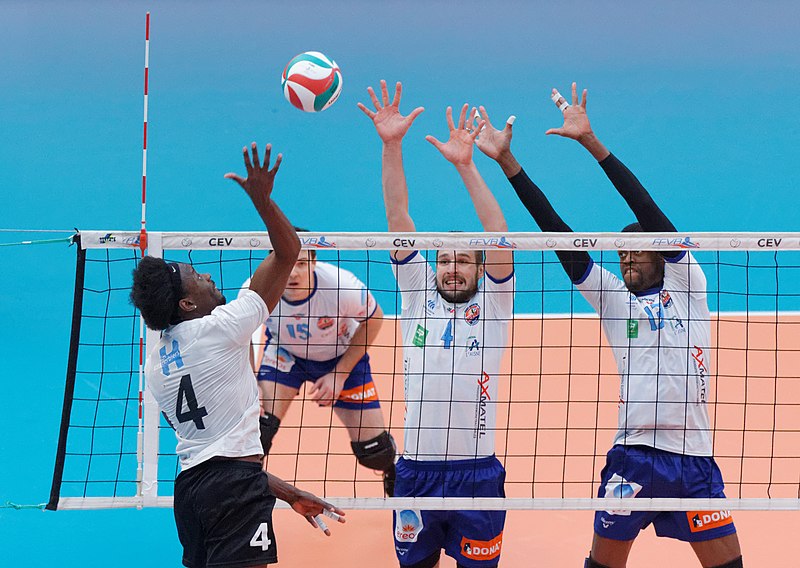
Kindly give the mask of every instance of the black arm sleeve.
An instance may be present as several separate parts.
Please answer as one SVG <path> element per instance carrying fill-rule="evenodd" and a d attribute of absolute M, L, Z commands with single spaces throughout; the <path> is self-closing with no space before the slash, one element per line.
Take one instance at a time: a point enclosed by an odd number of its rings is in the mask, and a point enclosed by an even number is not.
<path fill-rule="evenodd" d="M 676 228 L 654 201 L 650 195 L 631 171 L 617 158 L 612 153 L 599 163 L 609 179 L 634 213 L 643 230 L 647 232 L 677 232 Z M 682 251 L 662 251 L 663 256 L 673 257 L 680 255 Z"/>
<path fill-rule="evenodd" d="M 527 209 L 541 230 L 547 232 L 572 232 L 572 230 L 557 213 L 547 199 L 543 192 L 532 182 L 523 169 L 518 173 L 509 179 L 519 198 Z M 578 282 L 584 277 L 591 263 L 591 256 L 586 251 L 556 251 L 556 254 L 572 282 Z"/>

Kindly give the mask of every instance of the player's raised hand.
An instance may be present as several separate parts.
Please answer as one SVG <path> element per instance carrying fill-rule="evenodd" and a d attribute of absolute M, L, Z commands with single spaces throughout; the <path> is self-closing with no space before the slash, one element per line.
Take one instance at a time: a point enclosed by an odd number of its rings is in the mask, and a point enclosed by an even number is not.
<path fill-rule="evenodd" d="M 492 124 L 488 113 L 484 106 L 479 107 L 480 114 L 473 112 L 472 119 L 472 128 L 478 131 L 478 135 L 475 142 L 479 149 L 488 157 L 497 161 L 501 160 L 503 156 L 509 153 L 512 137 L 512 126 L 517 117 L 512 115 L 508 118 L 503 130 L 499 130 Z M 484 119 L 485 125 L 483 128 L 479 128 L 480 118 Z"/>
<path fill-rule="evenodd" d="M 244 163 L 248 177 L 244 178 L 234 173 L 227 173 L 224 177 L 235 181 L 243 188 L 251 199 L 256 204 L 268 203 L 274 184 L 274 180 L 282 160 L 282 154 L 278 154 L 273 168 L 269 168 L 271 152 L 271 144 L 266 144 L 263 165 L 259 158 L 257 145 L 254 141 L 251 145 L 252 153 L 252 161 L 247 147 L 243 147 Z"/>
<path fill-rule="evenodd" d="M 436 147 L 446 159 L 458 167 L 472 163 L 473 148 L 476 138 L 485 124 L 485 120 L 480 120 L 474 125 L 472 120 L 467 120 L 468 105 L 464 103 L 459 116 L 457 127 L 453 120 L 452 107 L 447 107 L 446 116 L 450 132 L 448 141 L 443 143 L 431 135 L 426 136 L 426 140 Z M 475 110 L 474 108 L 470 118 L 474 116 Z"/>
<path fill-rule="evenodd" d="M 390 104 L 386 80 L 380 80 L 381 92 L 380 102 L 371 86 L 367 89 L 376 111 L 371 110 L 359 101 L 358 106 L 373 122 L 379 136 L 384 143 L 399 142 L 405 135 L 416 118 L 424 111 L 424 107 L 417 107 L 406 116 L 401 115 L 399 108 L 402 92 L 402 86 L 400 82 L 396 83 L 394 98 Z"/>
<path fill-rule="evenodd" d="M 551 97 L 555 103 L 562 111 L 564 122 L 561 128 L 552 128 L 546 131 L 547 135 L 553 134 L 572 139 L 582 142 L 587 137 L 593 133 L 586 111 L 587 93 L 586 89 L 583 90 L 580 102 L 578 100 L 576 83 L 574 81 L 571 86 L 572 94 L 572 105 L 567 105 L 565 100 L 554 87 Z"/>
<path fill-rule="evenodd" d="M 311 387 L 308 392 L 311 399 L 315 401 L 321 406 L 332 406 L 341 393 L 347 374 L 338 372 L 335 370 L 319 378 Z"/>

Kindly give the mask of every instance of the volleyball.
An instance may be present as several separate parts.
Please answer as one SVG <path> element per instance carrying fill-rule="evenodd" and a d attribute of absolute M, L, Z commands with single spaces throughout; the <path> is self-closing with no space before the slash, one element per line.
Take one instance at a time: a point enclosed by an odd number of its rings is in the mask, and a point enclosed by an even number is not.
<path fill-rule="evenodd" d="M 286 66 L 282 74 L 282 89 L 287 100 L 295 107 L 306 112 L 320 112 L 330 107 L 338 98 L 341 92 L 342 84 L 342 78 L 340 70 L 336 63 L 320 52 L 308 51 L 293 57 Z"/>

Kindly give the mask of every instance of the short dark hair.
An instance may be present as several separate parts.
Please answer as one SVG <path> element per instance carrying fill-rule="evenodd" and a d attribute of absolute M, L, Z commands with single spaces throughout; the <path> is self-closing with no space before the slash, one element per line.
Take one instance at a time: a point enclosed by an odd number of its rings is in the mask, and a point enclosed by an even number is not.
<path fill-rule="evenodd" d="M 643 228 L 641 226 L 638 222 L 634 222 L 624 227 L 621 232 L 625 233 L 636 232 L 644 232 Z"/>
<path fill-rule="evenodd" d="M 160 331 L 178 322 L 174 321 L 177 316 L 176 306 L 179 299 L 172 285 L 170 267 L 163 259 L 145 255 L 133 271 L 133 283 L 130 295 L 130 301 L 141 313 L 147 327 L 153 330 Z"/>

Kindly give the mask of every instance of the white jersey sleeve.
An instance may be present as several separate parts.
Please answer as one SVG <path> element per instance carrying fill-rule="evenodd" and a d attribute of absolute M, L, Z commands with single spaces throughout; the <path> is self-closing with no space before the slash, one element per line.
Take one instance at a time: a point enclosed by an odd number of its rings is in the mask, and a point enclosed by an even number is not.
<path fill-rule="evenodd" d="M 427 290 L 436 290 L 436 283 L 435 274 L 428 263 L 417 250 L 416 251 L 401 261 L 397 261 L 393 258 L 391 259 L 393 271 L 401 293 L 402 307 L 403 311 L 415 312 L 424 305 Z"/>
<path fill-rule="evenodd" d="M 218 329 L 221 336 L 229 339 L 232 345 L 247 345 L 250 341 L 253 334 L 270 314 L 264 301 L 259 294 L 251 290 L 241 290 L 235 302 L 215 308 L 210 315 L 203 318 L 205 325 Z"/>
<path fill-rule="evenodd" d="M 694 300 L 698 300 L 705 301 L 707 293 L 707 281 L 704 272 L 692 254 L 685 250 L 684 253 L 675 258 L 665 257 L 665 288 L 669 289 L 674 292 L 679 292 L 690 293 Z"/>

